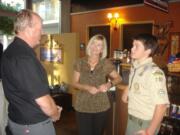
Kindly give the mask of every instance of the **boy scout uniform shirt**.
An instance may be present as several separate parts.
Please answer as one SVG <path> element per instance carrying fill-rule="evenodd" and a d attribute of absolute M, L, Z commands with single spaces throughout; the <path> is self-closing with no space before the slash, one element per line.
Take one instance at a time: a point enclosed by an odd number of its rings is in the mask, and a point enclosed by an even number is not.
<path fill-rule="evenodd" d="M 115 71 L 115 68 L 111 61 L 104 59 L 100 60 L 98 64 L 96 66 L 92 72 L 90 69 L 90 65 L 88 64 L 87 57 L 85 57 L 80 59 L 75 63 L 74 68 L 74 70 L 80 73 L 80 78 L 79 82 L 82 84 L 93 86 L 97 87 L 105 83 L 106 83 L 106 79 L 109 73 L 110 74 L 114 69 Z M 93 113 L 102 112 L 108 110 L 110 107 L 109 99 L 107 93 L 108 92 L 102 92 L 92 95 L 94 94 L 91 94 L 87 91 L 82 90 L 78 90 L 76 95 L 75 110 L 79 112 Z"/>
<path fill-rule="evenodd" d="M 141 62 L 135 61 L 132 66 L 130 75 L 129 84 L 128 104 L 128 113 L 138 118 L 145 120 L 151 120 L 153 116 L 155 108 L 156 105 L 161 104 L 169 104 L 169 101 L 167 93 L 166 82 L 165 76 L 163 72 L 157 65 L 152 62 L 152 58 L 147 58 L 146 60 Z"/>

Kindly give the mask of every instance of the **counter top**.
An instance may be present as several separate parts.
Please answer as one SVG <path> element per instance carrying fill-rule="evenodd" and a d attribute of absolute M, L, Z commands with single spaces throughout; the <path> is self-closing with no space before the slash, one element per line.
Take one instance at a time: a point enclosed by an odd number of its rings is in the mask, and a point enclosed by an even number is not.
<path fill-rule="evenodd" d="M 180 77 L 180 73 L 178 72 L 168 72 L 167 75 Z"/>

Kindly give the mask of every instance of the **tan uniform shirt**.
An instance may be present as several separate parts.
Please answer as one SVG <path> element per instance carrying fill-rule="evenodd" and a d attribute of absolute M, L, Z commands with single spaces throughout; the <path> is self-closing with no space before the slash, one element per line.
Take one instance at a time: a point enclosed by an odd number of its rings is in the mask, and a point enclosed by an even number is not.
<path fill-rule="evenodd" d="M 151 120 L 153 116 L 156 104 L 169 104 L 169 101 L 167 93 L 166 82 L 165 76 L 162 70 L 158 67 L 152 62 L 152 58 L 149 58 L 144 61 L 140 63 L 136 61 L 133 64 L 130 75 L 129 84 L 128 104 L 128 113 L 141 119 L 146 120 Z"/>
<path fill-rule="evenodd" d="M 107 77 L 115 68 L 111 61 L 110 61 L 106 59 L 100 60 L 100 62 L 96 65 L 95 69 L 91 73 L 90 66 L 87 61 L 87 57 L 84 58 L 80 59 L 76 62 L 74 66 L 74 70 L 80 73 L 80 83 L 82 84 L 91 85 L 97 87 L 101 85 L 102 84 L 106 83 Z M 83 112 L 93 113 L 105 111 L 110 108 L 110 105 L 107 93 L 98 93 L 94 95 L 90 94 L 89 92 L 85 91 L 78 90 L 76 97 L 75 108 L 76 111 Z"/>

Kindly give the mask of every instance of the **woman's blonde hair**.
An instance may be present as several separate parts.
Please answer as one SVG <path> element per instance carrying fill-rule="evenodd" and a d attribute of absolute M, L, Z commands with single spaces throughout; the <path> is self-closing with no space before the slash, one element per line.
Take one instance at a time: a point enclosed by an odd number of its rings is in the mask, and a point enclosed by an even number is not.
<path fill-rule="evenodd" d="M 93 45 L 95 40 L 101 40 L 103 44 L 103 50 L 101 55 L 101 59 L 105 58 L 107 55 L 107 43 L 106 39 L 103 35 L 99 34 L 96 35 L 93 36 L 93 38 L 92 36 L 88 43 L 86 49 L 86 53 L 89 57 L 91 54 L 90 46 Z"/>

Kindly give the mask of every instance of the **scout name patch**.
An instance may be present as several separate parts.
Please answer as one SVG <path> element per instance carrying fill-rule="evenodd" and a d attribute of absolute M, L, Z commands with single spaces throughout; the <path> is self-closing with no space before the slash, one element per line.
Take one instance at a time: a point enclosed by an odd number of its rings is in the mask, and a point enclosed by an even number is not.
<path fill-rule="evenodd" d="M 158 92 L 159 97 L 164 97 L 166 93 L 165 93 L 164 89 L 159 89 Z"/>

